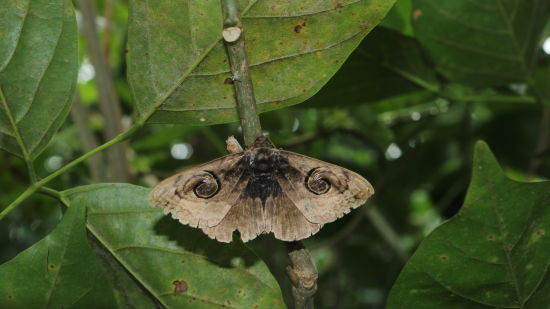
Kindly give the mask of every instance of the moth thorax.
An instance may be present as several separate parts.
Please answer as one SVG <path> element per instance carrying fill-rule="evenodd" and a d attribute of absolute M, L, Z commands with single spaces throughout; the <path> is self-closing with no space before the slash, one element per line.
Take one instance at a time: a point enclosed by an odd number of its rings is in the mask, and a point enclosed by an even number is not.
<path fill-rule="evenodd" d="M 273 155 L 270 149 L 265 148 L 261 148 L 255 153 L 254 158 L 251 163 L 252 168 L 261 171 L 270 171 L 274 169 L 275 162 L 274 159 Z"/>

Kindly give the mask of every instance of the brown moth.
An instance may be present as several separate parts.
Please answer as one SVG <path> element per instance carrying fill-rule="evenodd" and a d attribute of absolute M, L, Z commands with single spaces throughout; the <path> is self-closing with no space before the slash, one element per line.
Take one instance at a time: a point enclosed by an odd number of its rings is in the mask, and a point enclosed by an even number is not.
<path fill-rule="evenodd" d="M 274 148 L 266 137 L 260 135 L 251 147 L 245 150 L 228 140 L 228 146 L 234 153 L 186 170 L 174 175 L 158 184 L 149 195 L 150 202 L 160 207 L 184 224 L 202 229 L 208 236 L 222 242 L 232 242 L 232 231 L 239 230 L 242 241 L 246 242 L 263 233 L 273 233 L 276 238 L 286 241 L 300 240 L 317 233 L 324 224 L 334 221 L 365 202 L 375 192 L 369 182 L 359 175 L 347 169 L 299 154 Z"/>

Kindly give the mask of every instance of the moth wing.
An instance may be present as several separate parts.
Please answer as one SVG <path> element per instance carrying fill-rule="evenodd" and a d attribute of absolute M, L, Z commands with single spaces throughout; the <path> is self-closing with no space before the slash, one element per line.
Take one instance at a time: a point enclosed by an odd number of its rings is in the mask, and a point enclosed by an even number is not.
<path fill-rule="evenodd" d="M 307 238 L 319 231 L 323 224 L 310 222 L 298 208 L 294 202 L 290 199 L 286 193 L 282 192 L 279 196 L 270 197 L 267 201 L 265 210 L 266 222 L 266 232 L 272 232 L 275 238 L 285 241 L 293 241 Z"/>
<path fill-rule="evenodd" d="M 332 222 L 346 214 L 363 204 L 374 192 L 372 185 L 364 178 L 358 174 L 342 167 L 296 153 L 280 150 L 281 162 L 289 162 L 286 164 L 281 164 L 277 178 L 277 180 L 283 191 L 309 222 L 321 224 Z M 326 169 L 333 173 L 341 183 L 340 187 L 331 186 L 328 192 L 321 194 L 317 194 L 308 189 L 307 184 L 308 175 L 314 170 L 319 168 Z"/>
<path fill-rule="evenodd" d="M 185 170 L 166 179 L 153 188 L 149 195 L 149 201 L 154 205 L 163 207 L 166 213 L 171 213 L 172 217 L 189 226 L 202 228 L 217 225 L 226 215 L 230 209 L 236 202 L 244 188 L 247 182 L 241 179 L 245 171 L 244 160 L 244 153 L 237 153 L 228 155 L 200 165 Z M 191 179 L 206 172 L 213 174 L 218 183 L 218 190 L 212 197 L 206 198 L 200 198 L 191 190 L 184 190 Z"/>
<path fill-rule="evenodd" d="M 238 230 L 242 241 L 246 242 L 255 238 L 266 230 L 266 225 L 261 200 L 257 198 L 245 197 L 244 195 L 237 199 L 235 204 L 231 208 L 224 217 L 217 225 L 203 228 L 202 229 L 209 237 L 221 242 L 231 242 L 233 231 Z"/>
<path fill-rule="evenodd" d="M 217 226 L 203 228 L 203 231 L 210 237 L 222 242 L 231 242 L 233 231 L 238 230 L 242 241 L 246 242 L 255 238 L 262 233 L 266 233 L 273 232 L 275 238 L 286 241 L 292 241 L 306 238 L 318 232 L 323 225 L 309 222 L 288 197 L 278 189 L 280 194 L 276 194 L 267 198 L 264 206 L 259 198 L 246 197 L 244 193 Z"/>

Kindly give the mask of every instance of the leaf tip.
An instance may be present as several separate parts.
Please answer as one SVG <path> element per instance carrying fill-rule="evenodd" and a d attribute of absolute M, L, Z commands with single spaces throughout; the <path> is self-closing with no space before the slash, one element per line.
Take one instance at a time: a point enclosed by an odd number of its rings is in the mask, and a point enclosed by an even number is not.
<path fill-rule="evenodd" d="M 492 152 L 489 146 L 485 141 L 480 140 L 475 143 L 473 162 L 472 169 L 473 180 L 482 177 L 493 177 L 496 175 L 504 176 L 504 175 L 496 158 Z"/>

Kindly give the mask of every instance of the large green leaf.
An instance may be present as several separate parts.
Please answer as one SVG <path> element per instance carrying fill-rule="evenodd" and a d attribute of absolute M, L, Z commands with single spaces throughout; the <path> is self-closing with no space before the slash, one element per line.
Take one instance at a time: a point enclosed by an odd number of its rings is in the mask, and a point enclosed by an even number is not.
<path fill-rule="evenodd" d="M 128 76 L 136 105 L 138 120 L 142 121 L 152 116 L 148 121 L 159 123 L 211 124 L 237 120 L 233 85 L 223 82 L 231 76 L 225 48 L 221 41 L 222 17 L 219 1 L 158 1 L 152 2 L 133 0 L 130 6 L 128 53 Z M 295 1 L 285 1 L 250 0 L 241 2 L 248 55 L 259 111 L 261 112 L 299 103 L 310 97 L 325 84 L 369 31 L 378 24 L 395 0 Z"/>
<path fill-rule="evenodd" d="M 103 184 L 80 187 L 66 191 L 62 194 L 72 207 L 87 207 L 87 227 L 106 250 L 138 283 L 156 301 L 169 308 L 181 308 L 191 306 L 195 308 L 284 308 L 280 289 L 264 263 L 241 243 L 222 244 L 210 239 L 199 230 L 187 227 L 163 214 L 161 209 L 150 205 L 147 201 L 148 188 L 124 184 Z M 179 292 L 175 290 L 175 280 L 187 287 Z M 123 285 L 117 288 L 121 294 L 131 296 Z"/>
<path fill-rule="evenodd" d="M 423 51 L 415 39 L 405 36 L 394 30 L 379 26 L 357 47 L 343 66 L 321 90 L 308 100 L 317 105 L 333 106 L 336 101 L 340 104 L 357 104 L 381 100 L 418 91 L 425 88 L 437 90 L 439 87 L 435 72 L 428 64 Z"/>
<path fill-rule="evenodd" d="M 472 180 L 463 207 L 455 217 L 439 227 L 424 240 L 402 271 L 389 296 L 389 308 L 537 308 L 547 308 L 550 303 L 550 273 L 548 269 L 550 262 L 550 183 L 519 183 L 505 177 L 486 144 L 478 143 L 475 151 Z"/>
<path fill-rule="evenodd" d="M 500 85 L 527 79 L 533 67 L 539 48 L 540 35 L 548 19 L 550 11 L 548 0 L 497 0 L 493 1 L 413 0 L 413 25 L 416 36 L 430 52 L 441 73 L 451 80 L 478 87 Z"/>
<path fill-rule="evenodd" d="M 4 149 L 32 161 L 47 145 L 52 136 L 61 125 L 70 109 L 76 83 L 77 63 L 77 36 L 75 15 L 70 0 L 0 0 L 0 95 L 0 120 L 0 148 Z"/>
<path fill-rule="evenodd" d="M 85 225 L 85 208 L 77 206 L 69 209 L 56 229 L 47 237 L 21 253 L 13 259 L 0 266 L 0 307 L 12 309 L 41 308 L 112 308 L 116 304 L 112 293 L 111 286 L 106 278 L 101 265 L 88 246 Z"/>

